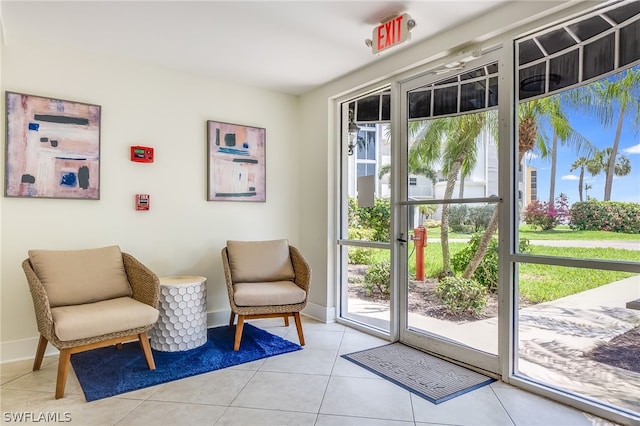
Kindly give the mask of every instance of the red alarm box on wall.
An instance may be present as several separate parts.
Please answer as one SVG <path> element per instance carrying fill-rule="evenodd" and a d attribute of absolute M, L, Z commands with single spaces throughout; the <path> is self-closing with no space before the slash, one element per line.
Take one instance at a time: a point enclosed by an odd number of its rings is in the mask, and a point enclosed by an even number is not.
<path fill-rule="evenodd" d="M 150 196 L 147 194 L 136 194 L 136 210 L 140 211 L 144 211 L 149 210 L 150 200 Z"/>
<path fill-rule="evenodd" d="M 131 157 L 131 161 L 137 162 L 150 163 L 154 161 L 154 149 L 150 147 L 140 146 L 131 146 L 131 150 L 130 153 Z"/>

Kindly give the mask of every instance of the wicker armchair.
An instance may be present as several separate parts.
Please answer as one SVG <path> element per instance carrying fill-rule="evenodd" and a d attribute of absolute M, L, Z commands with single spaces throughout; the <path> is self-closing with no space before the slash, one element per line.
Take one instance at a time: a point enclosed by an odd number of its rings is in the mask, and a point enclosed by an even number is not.
<path fill-rule="evenodd" d="M 235 332 L 234 351 L 239 350 L 244 322 L 249 319 L 283 317 L 285 326 L 289 326 L 289 317 L 294 316 L 300 344 L 305 344 L 300 314 L 301 310 L 306 306 L 311 278 L 311 269 L 297 248 L 288 244 L 287 240 L 273 240 L 271 241 L 227 241 L 227 245 L 221 252 L 231 311 L 229 326 L 233 326 L 237 314 L 238 318 Z"/>
<path fill-rule="evenodd" d="M 34 371 L 40 369 L 47 344 L 50 343 L 60 351 L 55 395 L 55 399 L 63 398 L 71 354 L 111 345 L 120 347 L 123 342 L 139 339 L 149 370 L 156 369 L 147 334 L 158 318 L 159 279 L 155 274 L 132 256 L 123 252 L 116 246 L 102 248 L 85 250 L 29 250 L 29 256 L 22 264 L 32 296 L 37 324 L 40 336 L 33 366 Z"/>

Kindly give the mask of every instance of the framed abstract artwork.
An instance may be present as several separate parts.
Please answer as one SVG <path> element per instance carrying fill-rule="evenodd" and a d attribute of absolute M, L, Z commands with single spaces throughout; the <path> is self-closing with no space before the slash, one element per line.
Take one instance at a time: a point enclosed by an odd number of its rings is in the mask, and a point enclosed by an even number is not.
<path fill-rule="evenodd" d="M 265 148 L 266 130 L 262 128 L 214 121 L 207 121 L 208 157 L 208 201 L 243 201 L 266 202 L 266 153 Z"/>
<path fill-rule="evenodd" d="M 83 103 L 17 93 L 6 91 L 6 122 L 5 197 L 16 197 L 78 199 L 92 199 L 96 200 L 100 198 L 100 132 L 101 106 Z"/>

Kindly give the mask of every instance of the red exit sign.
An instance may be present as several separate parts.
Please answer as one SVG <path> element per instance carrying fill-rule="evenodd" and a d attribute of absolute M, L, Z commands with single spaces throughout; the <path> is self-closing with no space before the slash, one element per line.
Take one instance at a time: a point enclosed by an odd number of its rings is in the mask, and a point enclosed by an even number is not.
<path fill-rule="evenodd" d="M 383 22 L 373 30 L 371 47 L 374 54 L 380 53 L 382 51 L 402 43 L 410 39 L 410 29 L 416 24 L 407 13 L 395 17 Z"/>

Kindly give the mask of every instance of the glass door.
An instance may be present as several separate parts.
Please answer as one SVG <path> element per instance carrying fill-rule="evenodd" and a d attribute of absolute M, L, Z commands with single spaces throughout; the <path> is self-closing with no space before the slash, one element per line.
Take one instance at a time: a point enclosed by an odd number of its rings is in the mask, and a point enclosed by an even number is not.
<path fill-rule="evenodd" d="M 400 237 L 399 257 L 403 258 L 400 299 L 400 340 L 406 343 L 488 371 L 498 372 L 498 242 L 494 235 L 498 224 L 498 161 L 497 138 L 498 74 L 497 51 L 478 59 L 472 57 L 446 64 L 441 70 L 401 83 L 402 154 L 407 156 L 402 162 L 400 229 L 406 230 Z"/>
<path fill-rule="evenodd" d="M 390 90 L 386 88 L 340 103 L 342 121 L 341 184 L 340 235 L 338 242 L 340 273 L 340 293 L 339 318 L 389 336 L 391 320 L 391 267 L 390 254 L 391 198 L 390 175 L 391 165 Z"/>

